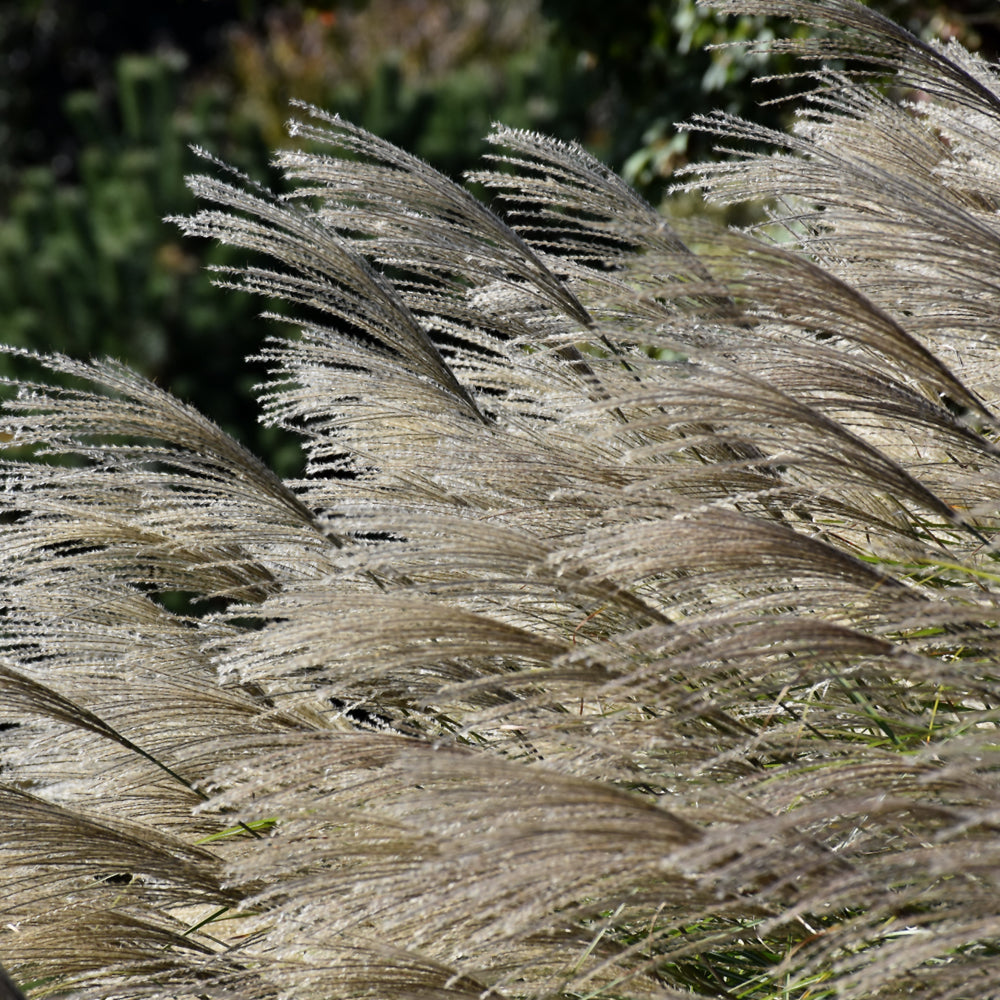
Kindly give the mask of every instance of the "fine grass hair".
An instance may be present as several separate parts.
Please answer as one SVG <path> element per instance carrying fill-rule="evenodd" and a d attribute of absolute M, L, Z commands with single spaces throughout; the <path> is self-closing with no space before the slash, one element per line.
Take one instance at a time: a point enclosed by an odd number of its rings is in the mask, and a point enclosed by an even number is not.
<path fill-rule="evenodd" d="M 760 203 L 760 223 L 743 232 L 665 218 L 580 147 L 497 125 L 475 184 L 490 194 L 490 208 L 413 156 L 324 110 L 297 105 L 292 149 L 277 154 L 289 192 L 275 195 L 213 160 L 188 183 L 206 207 L 178 223 L 185 233 L 246 249 L 246 267 L 217 273 L 219 283 L 291 302 L 299 321 L 260 349 L 271 375 L 260 391 L 263 421 L 298 434 L 307 460 L 303 478 L 287 482 L 195 410 L 116 362 L 29 354 L 38 378 L 9 383 L 3 406 L 3 618 L 0 695 L 0 997 L 194 1000 L 383 1000 L 977 998 L 1000 995 L 1000 557 L 1000 72 L 955 44 L 925 43 L 854 0 L 716 0 L 718 11 L 798 17 L 824 29 L 810 40 L 775 43 L 803 57 L 798 114 L 786 134 L 715 112 L 689 124 L 717 135 L 727 158 L 692 170 L 681 183 L 715 204 Z"/>

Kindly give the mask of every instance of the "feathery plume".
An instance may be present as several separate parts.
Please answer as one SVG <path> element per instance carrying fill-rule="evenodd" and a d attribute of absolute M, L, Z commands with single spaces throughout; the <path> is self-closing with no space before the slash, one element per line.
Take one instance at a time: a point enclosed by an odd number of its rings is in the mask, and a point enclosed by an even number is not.
<path fill-rule="evenodd" d="M 116 363 L 37 355 L 38 381 L 11 383 L 3 405 L 4 460 L 0 800 L 0 997 L 459 1000 L 463 998 L 961 998 L 1000 992 L 1000 785 L 997 752 L 998 489 L 997 278 L 1000 268 L 1000 73 L 954 44 L 925 43 L 853 0 L 716 0 L 722 12 L 781 14 L 827 24 L 820 40 L 785 42 L 812 66 L 794 127 L 780 135 L 717 112 L 692 122 L 732 147 L 725 162 L 696 168 L 685 183 L 721 204 L 762 199 L 767 218 L 745 233 L 668 221 L 580 147 L 496 125 L 486 166 L 472 177 L 496 199 L 492 210 L 422 162 L 333 114 L 302 105 L 290 133 L 328 151 L 278 153 L 292 189 L 283 196 L 209 172 L 189 182 L 206 206 L 180 228 L 251 251 L 254 259 L 218 281 L 295 303 L 302 329 L 264 345 L 263 420 L 300 434 L 309 461 L 301 481 L 286 482 L 197 412 Z"/>

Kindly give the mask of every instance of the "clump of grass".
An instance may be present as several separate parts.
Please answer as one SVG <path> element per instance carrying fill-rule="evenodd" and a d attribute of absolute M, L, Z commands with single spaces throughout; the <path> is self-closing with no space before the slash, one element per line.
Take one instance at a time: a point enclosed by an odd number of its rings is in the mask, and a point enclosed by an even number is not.
<path fill-rule="evenodd" d="M 719 114 L 694 122 L 729 142 L 770 140 L 776 155 L 740 154 L 689 178 L 712 200 L 767 199 L 771 215 L 755 233 L 673 227 L 581 148 L 497 126 L 487 167 L 472 178 L 494 194 L 492 211 L 414 158 L 335 116 L 304 106 L 291 134 L 327 146 L 330 154 L 279 153 L 292 193 L 279 197 L 217 169 L 189 182 L 208 207 L 180 226 L 253 252 L 254 262 L 219 279 L 293 302 L 302 330 L 263 347 L 272 381 L 260 391 L 265 421 L 301 434 L 309 461 L 304 480 L 285 483 L 198 413 L 115 363 L 36 357 L 77 389 L 22 382 L 4 405 L 7 441 L 33 455 L 4 462 L 4 623 L 0 707 L 5 720 L 0 850 L 6 995 L 101 997 L 669 998 L 978 997 L 995 994 L 1000 936 L 997 737 L 998 503 L 997 275 L 1000 271 L 1000 76 L 955 45 L 929 46 L 850 0 L 728 0 L 720 10 L 802 16 L 828 23 L 823 42 L 794 44 L 816 63 L 794 130 L 781 137 Z"/>

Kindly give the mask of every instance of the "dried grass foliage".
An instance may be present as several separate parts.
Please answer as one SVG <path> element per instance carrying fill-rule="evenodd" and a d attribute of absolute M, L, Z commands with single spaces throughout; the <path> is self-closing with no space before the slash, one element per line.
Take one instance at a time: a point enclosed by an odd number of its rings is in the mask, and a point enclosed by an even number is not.
<path fill-rule="evenodd" d="M 778 150 L 700 169 L 690 182 L 721 202 L 766 196 L 773 214 L 756 233 L 671 225 L 579 147 L 496 126 L 488 165 L 473 178 L 494 193 L 494 211 L 404 152 L 329 114 L 304 106 L 291 132 L 330 151 L 279 153 L 293 192 L 277 197 L 220 168 L 190 183 L 207 206 L 181 228 L 254 251 L 252 264 L 219 280 L 298 303 L 302 335 L 265 345 L 272 381 L 261 390 L 264 418 L 301 434 L 310 464 L 303 481 L 285 483 L 203 417 L 120 365 L 39 355 L 40 381 L 10 387 L 2 425 L 15 451 L 4 461 L 2 715 L 0 846 L 2 996 L 42 996 L 199 998 L 748 997 L 984 997 L 1000 992 L 1000 783 L 996 756 L 999 481 L 996 282 L 1000 267 L 1000 75 L 954 45 L 928 46 L 849 0 L 725 0 L 722 10 L 800 15 L 829 22 L 802 112 L 786 137 L 716 114 L 697 122 L 731 144 L 767 138 Z M 76 379 L 76 390 L 49 386 L 45 371 Z M 209 603 L 187 611 L 176 592 Z"/>

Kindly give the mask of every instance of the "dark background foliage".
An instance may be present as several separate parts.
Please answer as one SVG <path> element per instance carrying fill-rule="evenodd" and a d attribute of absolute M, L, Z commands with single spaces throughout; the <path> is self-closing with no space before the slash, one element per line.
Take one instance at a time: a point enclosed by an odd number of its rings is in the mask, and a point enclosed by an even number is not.
<path fill-rule="evenodd" d="M 251 298 L 213 292 L 205 266 L 233 262 L 229 250 L 182 244 L 174 228 L 160 220 L 194 208 L 182 177 L 199 166 L 189 147 L 196 144 L 269 184 L 281 183 L 268 166 L 268 149 L 281 144 L 288 99 L 295 96 L 337 111 L 453 175 L 471 167 L 482 150 L 481 138 L 494 120 L 581 141 L 655 201 L 660 199 L 676 166 L 712 155 L 708 138 L 676 133 L 676 124 L 710 106 L 741 114 L 781 90 L 747 85 L 760 66 L 738 50 L 704 51 L 707 44 L 770 36 L 774 28 L 757 18 L 724 19 L 696 7 L 694 1 L 511 0 L 503 4 L 426 0 L 355 0 L 331 5 L 183 0 L 149 6 L 117 1 L 85 6 L 68 0 L 28 0 L 3 6 L 0 17 L 0 340 L 33 349 L 120 357 L 195 404 L 288 474 L 299 461 L 294 443 L 256 424 L 253 387 L 263 372 L 243 363 L 269 332 Z M 993 54 L 1000 43 L 1000 18 L 992 0 L 908 3 L 884 0 L 886 12 Z M 778 126 L 780 104 L 754 118 Z"/>

